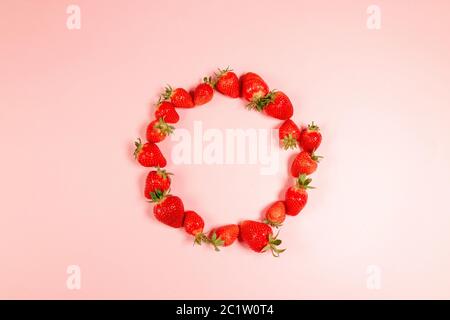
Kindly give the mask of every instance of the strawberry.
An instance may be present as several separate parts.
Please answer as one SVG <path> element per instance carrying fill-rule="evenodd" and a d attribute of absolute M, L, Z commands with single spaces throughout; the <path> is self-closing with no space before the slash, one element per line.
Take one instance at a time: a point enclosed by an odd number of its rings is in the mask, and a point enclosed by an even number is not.
<path fill-rule="evenodd" d="M 162 118 L 165 122 L 170 123 L 177 123 L 179 120 L 179 116 L 175 109 L 174 105 L 171 103 L 167 101 L 159 101 L 156 106 L 155 114 L 155 118 L 158 119 Z"/>
<path fill-rule="evenodd" d="M 238 238 L 239 234 L 239 226 L 234 224 L 229 224 L 231 225 L 226 225 L 212 230 L 210 233 L 209 237 L 209 241 L 214 247 L 216 251 L 220 251 L 219 248 L 221 246 L 228 246 L 230 245 Z"/>
<path fill-rule="evenodd" d="M 254 73 L 250 72 L 241 76 L 240 80 L 241 84 L 241 96 L 248 101 L 251 102 L 255 101 L 265 96 L 270 92 L 268 86 L 262 78 L 258 75 Z"/>
<path fill-rule="evenodd" d="M 149 142 L 143 144 L 140 138 L 135 142 L 136 148 L 134 152 L 135 157 L 142 166 L 147 167 L 160 167 L 162 168 L 166 166 L 167 162 L 157 145 L 155 143 Z"/>
<path fill-rule="evenodd" d="M 157 119 L 159 120 L 155 120 L 150 123 L 147 128 L 146 135 L 148 141 L 151 142 L 155 143 L 159 142 L 163 140 L 169 135 L 173 133 L 174 127 L 165 122 L 166 121 L 162 118 Z"/>
<path fill-rule="evenodd" d="M 293 116 L 293 107 L 291 102 L 287 95 L 280 91 L 271 91 L 265 96 L 254 101 L 249 104 L 249 107 L 260 111 L 265 110 L 266 114 L 272 117 L 282 120 L 286 120 Z"/>
<path fill-rule="evenodd" d="M 157 190 L 151 193 L 151 202 L 156 203 L 153 209 L 154 215 L 156 219 L 163 223 L 167 225 L 175 228 L 179 228 L 183 226 L 184 214 L 184 206 L 182 201 L 179 197 L 167 194 L 169 192 L 164 192 Z"/>
<path fill-rule="evenodd" d="M 285 211 L 286 213 L 285 205 L 283 201 L 278 201 L 274 203 L 269 208 L 266 213 L 266 218 L 263 222 L 277 228 L 281 226 L 285 219 Z"/>
<path fill-rule="evenodd" d="M 202 245 L 200 244 L 203 242 L 209 242 L 207 237 L 206 236 L 203 232 L 204 224 L 202 217 L 195 212 L 193 211 L 186 211 L 185 213 L 184 224 L 185 231 L 189 234 L 193 235 L 195 237 L 194 244 Z"/>
<path fill-rule="evenodd" d="M 299 128 L 292 120 L 288 119 L 280 126 L 279 131 L 279 137 L 281 144 L 286 150 L 290 148 L 294 149 L 297 147 L 299 139 L 300 139 L 301 132 Z"/>
<path fill-rule="evenodd" d="M 221 93 L 232 98 L 238 98 L 240 94 L 239 80 L 236 74 L 229 68 L 223 69 L 224 70 L 219 69 L 219 73 L 215 74 L 216 79 L 215 84 L 215 88 Z"/>
<path fill-rule="evenodd" d="M 311 154 L 305 151 L 301 151 L 296 157 L 293 162 L 291 168 L 291 173 L 293 177 L 297 177 L 301 174 L 309 175 L 316 171 L 317 167 L 317 164 L 322 157 Z"/>
<path fill-rule="evenodd" d="M 307 128 L 302 131 L 300 138 L 300 145 L 303 150 L 311 153 L 315 151 L 320 145 L 322 138 L 322 136 L 320 132 L 320 128 L 312 122 Z"/>
<path fill-rule="evenodd" d="M 289 215 L 294 216 L 298 215 L 301 210 L 303 209 L 306 204 L 308 199 L 308 195 L 305 189 L 310 189 L 315 188 L 308 185 L 313 181 L 304 174 L 298 177 L 295 185 L 291 187 L 286 191 L 285 198 L 286 214 Z"/>
<path fill-rule="evenodd" d="M 263 80 L 262 77 L 257 74 L 252 72 L 249 72 L 244 74 L 240 77 L 240 81 L 243 82 L 249 81 L 252 80 Z"/>
<path fill-rule="evenodd" d="M 195 89 L 193 94 L 194 104 L 197 105 L 202 105 L 208 103 L 213 97 L 214 92 L 213 90 L 213 86 L 211 80 L 211 78 L 206 78 L 206 76 L 203 80 L 204 82 L 198 85 Z"/>
<path fill-rule="evenodd" d="M 277 239 L 278 233 L 274 238 L 272 228 L 268 225 L 264 223 L 250 220 L 247 220 L 240 223 L 240 236 L 243 241 L 253 250 L 257 252 L 264 252 L 268 250 L 271 250 L 273 256 L 278 257 L 280 253 L 284 252 L 286 249 L 280 249 L 279 250 L 277 246 L 283 242 L 281 240 Z"/>
<path fill-rule="evenodd" d="M 163 93 L 161 97 L 163 101 L 169 100 L 175 107 L 184 108 L 190 108 L 194 107 L 194 103 L 193 103 L 191 95 L 185 89 L 179 88 L 173 89 L 170 85 L 165 88 L 165 92 Z"/>
<path fill-rule="evenodd" d="M 156 191 L 157 190 L 164 192 L 169 190 L 171 183 L 171 179 L 170 177 L 171 173 L 167 173 L 166 170 L 163 170 L 159 168 L 148 173 L 145 184 L 145 187 L 144 194 L 146 198 L 151 199 L 151 193 Z"/>

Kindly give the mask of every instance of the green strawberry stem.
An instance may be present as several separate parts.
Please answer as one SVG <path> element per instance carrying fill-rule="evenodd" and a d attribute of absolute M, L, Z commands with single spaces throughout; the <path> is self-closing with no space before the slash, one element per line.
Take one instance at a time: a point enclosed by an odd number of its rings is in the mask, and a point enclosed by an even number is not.
<path fill-rule="evenodd" d="M 137 139 L 134 144 L 135 144 L 136 150 L 135 148 L 134 155 L 135 159 L 137 158 L 143 147 L 142 141 L 141 138 L 137 138 Z"/>
<path fill-rule="evenodd" d="M 271 250 L 272 255 L 275 257 L 279 257 L 280 254 L 286 250 L 287 249 L 279 249 L 278 247 L 282 242 L 282 240 L 278 239 L 277 239 L 279 232 L 274 236 L 271 234 L 269 234 L 268 239 L 268 243 L 262 250 L 262 252 L 267 252 L 265 251 Z"/>
<path fill-rule="evenodd" d="M 265 219 L 263 222 L 273 227 L 278 228 L 282 226 L 283 226 L 283 224 L 279 222 L 272 221 L 268 219 Z"/>
<path fill-rule="evenodd" d="M 314 122 L 313 120 L 312 123 L 307 126 L 308 130 L 313 131 L 320 131 L 320 129 Z"/>
<path fill-rule="evenodd" d="M 165 136 L 172 134 L 175 128 L 167 123 L 163 118 L 159 118 L 158 123 L 155 124 L 154 127 L 155 128 L 161 131 Z"/>
<path fill-rule="evenodd" d="M 156 189 L 154 192 L 150 192 L 150 196 L 151 198 L 150 202 L 155 203 L 157 204 L 162 202 L 166 199 L 170 192 L 170 190 L 161 191 L 160 189 Z"/>
<path fill-rule="evenodd" d="M 165 101 L 170 99 L 172 95 L 173 89 L 170 85 L 167 85 L 165 88 L 165 89 L 164 93 L 160 96 L 160 100 Z"/>
<path fill-rule="evenodd" d="M 273 90 L 263 97 L 258 98 L 247 104 L 247 107 L 250 109 L 254 109 L 260 112 L 263 111 L 268 104 L 273 102 L 275 98 L 275 94 L 277 91 L 275 90 Z"/>
<path fill-rule="evenodd" d="M 210 85 L 214 89 L 217 82 L 218 78 L 214 79 L 210 76 L 209 77 L 205 77 L 203 78 L 203 82 Z"/>
<path fill-rule="evenodd" d="M 302 174 L 297 178 L 296 183 L 296 187 L 300 189 L 313 189 L 316 187 L 310 186 L 311 181 L 312 183 L 312 179 L 307 177 L 307 175 L 306 174 Z"/>
<path fill-rule="evenodd" d="M 164 169 L 162 169 L 158 166 L 157 168 L 156 166 L 157 175 L 159 176 L 163 179 L 167 179 L 169 175 L 173 175 L 173 173 L 168 172 Z"/>
<path fill-rule="evenodd" d="M 315 155 L 313 152 L 311 155 L 311 159 L 317 162 L 321 162 L 319 161 L 324 158 L 323 156 Z"/>
<path fill-rule="evenodd" d="M 219 237 L 218 238 L 216 232 L 213 232 L 212 236 L 208 239 L 208 242 L 214 246 L 215 251 L 220 251 L 219 247 L 223 246 L 224 245 L 224 241 Z"/>
<path fill-rule="evenodd" d="M 298 143 L 296 139 L 291 135 L 293 134 L 289 134 L 283 138 L 282 143 L 285 150 L 291 149 L 295 149 L 297 147 Z"/>
<path fill-rule="evenodd" d="M 209 243 L 209 239 L 208 238 L 203 232 L 200 232 L 196 234 L 194 238 L 194 245 L 200 245 L 203 243 L 201 242 Z"/>
<path fill-rule="evenodd" d="M 230 72 L 234 70 L 232 69 L 228 66 L 226 67 L 228 68 L 222 69 L 218 68 L 219 73 L 214 73 L 214 74 L 217 79 L 220 78 L 220 77 L 228 72 Z"/>

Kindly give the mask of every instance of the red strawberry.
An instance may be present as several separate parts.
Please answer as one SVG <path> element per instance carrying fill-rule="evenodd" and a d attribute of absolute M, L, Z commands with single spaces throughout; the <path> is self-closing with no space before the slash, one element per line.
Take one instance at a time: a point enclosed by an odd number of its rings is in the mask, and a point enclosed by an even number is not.
<path fill-rule="evenodd" d="M 208 103 L 213 98 L 214 90 L 213 92 L 213 87 L 211 82 L 211 78 L 206 78 L 205 76 L 204 81 L 204 82 L 198 85 L 195 89 L 193 94 L 194 100 L 194 104 L 197 105 L 202 105 Z"/>
<path fill-rule="evenodd" d="M 157 119 L 159 120 L 155 120 L 150 123 L 147 128 L 146 135 L 148 141 L 151 142 L 155 143 L 159 142 L 163 140 L 169 135 L 173 133 L 174 127 L 165 122 L 166 121 L 162 118 Z"/>
<path fill-rule="evenodd" d="M 263 80 L 262 77 L 257 74 L 252 72 L 248 72 L 248 73 L 243 74 L 240 79 L 241 83 L 242 82 L 253 80 Z"/>
<path fill-rule="evenodd" d="M 162 192 L 158 190 L 151 193 L 152 202 L 156 203 L 153 209 L 154 215 L 156 219 L 165 224 L 175 228 L 179 228 L 183 226 L 184 214 L 184 206 L 182 200 L 176 196 L 168 195 L 167 192 Z"/>
<path fill-rule="evenodd" d="M 134 154 L 135 157 L 142 166 L 147 167 L 161 167 L 161 168 L 165 167 L 167 163 L 165 159 L 157 145 L 151 142 L 146 142 L 148 143 L 143 144 L 140 138 L 135 142 L 136 148 Z"/>
<path fill-rule="evenodd" d="M 231 69 L 227 68 L 223 70 L 219 69 L 219 73 L 214 75 L 216 76 L 215 88 L 221 93 L 232 98 L 238 98 L 240 94 L 239 80 L 236 74 L 235 74 Z"/>
<path fill-rule="evenodd" d="M 151 193 L 156 191 L 157 190 L 164 192 L 169 190 L 171 183 L 171 179 L 170 177 L 171 173 L 167 173 L 166 170 L 163 170 L 159 168 L 156 169 L 158 170 L 150 171 L 146 178 L 144 194 L 146 198 L 151 199 Z"/>
<path fill-rule="evenodd" d="M 291 168 L 291 173 L 293 177 L 297 177 L 302 174 L 309 175 L 316 171 L 317 167 L 317 164 L 322 157 L 311 154 L 305 151 L 301 151 L 296 157 L 293 162 Z"/>
<path fill-rule="evenodd" d="M 241 96 L 248 101 L 252 102 L 257 100 L 265 96 L 270 92 L 268 86 L 262 78 L 258 75 L 254 73 L 250 72 L 241 76 L 240 80 L 241 84 Z"/>
<path fill-rule="evenodd" d="M 277 234 L 274 238 L 273 235 L 272 228 L 268 225 L 264 223 L 255 221 L 246 220 L 240 223 L 240 236 L 243 241 L 253 250 L 257 252 L 264 252 L 270 249 L 274 257 L 278 257 L 280 253 L 284 252 L 286 249 L 279 249 L 276 247 L 283 242 L 277 238 Z"/>
<path fill-rule="evenodd" d="M 290 148 L 294 149 L 297 147 L 299 139 L 300 139 L 301 132 L 297 125 L 292 121 L 293 120 L 288 119 L 280 126 L 279 131 L 279 138 L 282 145 L 286 150 Z"/>
<path fill-rule="evenodd" d="M 277 201 L 267 210 L 266 214 L 266 218 L 264 222 L 272 226 L 277 228 L 281 226 L 285 219 L 286 209 L 285 210 L 285 205 L 283 201 Z"/>
<path fill-rule="evenodd" d="M 298 215 L 301 210 L 303 209 L 306 204 L 308 199 L 308 195 L 306 189 L 314 188 L 309 185 L 312 180 L 305 175 L 300 175 L 296 181 L 296 185 L 291 187 L 286 191 L 285 198 L 286 214 L 294 216 Z"/>
<path fill-rule="evenodd" d="M 202 217 L 195 212 L 193 211 L 186 211 L 185 214 L 184 223 L 184 227 L 187 233 L 192 235 L 195 237 L 194 244 L 199 244 L 200 246 L 202 242 L 209 242 L 207 237 L 206 236 L 203 232 L 204 224 Z"/>
<path fill-rule="evenodd" d="M 320 145 L 322 138 L 322 136 L 320 132 L 320 128 L 312 122 L 307 128 L 302 131 L 300 138 L 300 145 L 303 150 L 311 153 L 315 151 Z"/>
<path fill-rule="evenodd" d="M 209 237 L 209 241 L 214 247 L 216 251 L 220 251 L 218 247 L 223 246 L 228 246 L 230 245 L 238 238 L 239 234 L 239 226 L 234 224 L 229 224 L 231 225 L 226 225 L 212 230 L 210 233 Z"/>
<path fill-rule="evenodd" d="M 173 89 L 170 85 L 165 88 L 165 91 L 162 96 L 162 100 L 170 100 L 170 101 L 175 107 L 184 108 L 190 108 L 194 107 L 194 103 L 193 103 L 191 95 L 185 89 L 179 88 Z"/>
<path fill-rule="evenodd" d="M 280 91 L 272 91 L 262 98 L 255 100 L 248 106 L 259 111 L 265 110 L 266 114 L 277 119 L 286 120 L 293 116 L 293 107 L 291 102 L 287 95 Z"/>
<path fill-rule="evenodd" d="M 159 101 L 156 107 L 155 114 L 155 118 L 158 119 L 162 118 L 165 122 L 170 123 L 177 123 L 179 120 L 179 116 L 175 109 L 174 105 L 171 103 L 167 101 Z"/>

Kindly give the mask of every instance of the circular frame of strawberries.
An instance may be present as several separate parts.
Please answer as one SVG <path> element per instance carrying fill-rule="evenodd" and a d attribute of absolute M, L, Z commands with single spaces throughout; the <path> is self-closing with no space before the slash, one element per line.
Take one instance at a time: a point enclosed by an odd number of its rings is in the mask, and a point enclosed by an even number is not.
<path fill-rule="evenodd" d="M 207 77 L 190 92 L 182 88 L 167 86 L 156 105 L 153 119 L 147 127 L 145 144 L 140 138 L 135 142 L 135 157 L 142 166 L 155 168 L 147 176 L 144 189 L 144 196 L 154 204 L 153 213 L 157 220 L 173 228 L 182 228 L 194 238 L 194 244 L 208 243 L 217 251 L 234 243 L 238 238 L 247 244 L 249 248 L 257 252 L 271 251 L 273 256 L 278 257 L 285 249 L 277 248 L 282 242 L 278 237 L 278 232 L 274 235 L 273 228 L 281 227 L 287 216 L 297 216 L 306 205 L 308 198 L 307 190 L 312 188 L 310 175 L 316 171 L 320 157 L 314 153 L 321 143 L 322 138 L 319 127 L 313 122 L 308 126 L 300 128 L 290 119 L 293 114 L 293 106 L 287 95 L 281 91 L 274 90 L 270 91 L 265 81 L 258 74 L 251 72 L 246 73 L 239 78 L 230 68 L 222 69 L 212 77 Z M 290 173 L 295 179 L 294 185 L 287 189 L 284 200 L 274 202 L 267 211 L 263 221 L 246 220 L 236 224 L 230 224 L 214 228 L 207 233 L 204 230 L 205 224 L 203 219 L 197 212 L 185 209 L 181 198 L 170 193 L 172 175 L 163 169 L 168 164 L 157 144 L 173 132 L 175 124 L 180 118 L 176 108 L 192 108 L 211 102 L 215 90 L 231 98 L 242 98 L 247 101 L 248 108 L 284 121 L 279 128 L 280 145 L 285 149 L 301 148 L 291 166 Z"/>

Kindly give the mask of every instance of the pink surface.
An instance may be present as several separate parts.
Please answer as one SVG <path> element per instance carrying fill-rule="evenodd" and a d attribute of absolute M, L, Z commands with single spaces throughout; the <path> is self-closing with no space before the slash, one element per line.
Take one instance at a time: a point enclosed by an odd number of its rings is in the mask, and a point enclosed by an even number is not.
<path fill-rule="evenodd" d="M 381 31 L 366 29 L 368 1 L 188 1 L 75 1 L 81 8 L 81 30 L 66 29 L 66 9 L 69 1 L 2 1 L 0 5 L 0 144 L 3 148 L 0 171 L 0 298 L 154 298 L 266 298 L 270 299 L 345 298 L 450 298 L 450 226 L 449 189 L 450 46 L 448 40 L 450 3 L 446 1 L 377 1 L 382 13 Z M 253 70 L 263 75 L 271 87 L 286 91 L 296 107 L 294 119 L 304 124 L 313 120 L 321 124 L 324 140 L 319 153 L 326 157 L 313 177 L 316 190 L 311 191 L 309 205 L 299 217 L 289 218 L 280 235 L 288 249 L 279 259 L 257 254 L 238 244 L 217 253 L 204 246 L 193 248 L 189 236 L 158 223 L 151 215 L 151 207 L 142 197 L 142 184 L 147 170 L 137 165 L 131 156 L 133 139 L 143 134 L 151 113 L 151 104 L 166 83 L 190 88 L 204 75 L 229 64 L 239 73 Z M 287 168 L 276 175 L 260 176 L 258 165 L 168 165 L 175 176 L 173 192 L 183 197 L 186 208 L 195 210 L 205 217 L 208 227 L 255 218 L 288 186 Z M 208 128 L 272 128 L 280 122 L 245 110 L 242 102 L 217 95 L 212 104 L 193 110 L 182 110 L 179 127 L 192 128 L 192 121 L 199 120 Z M 66 285 L 68 265 L 81 267 L 81 290 L 69 290 Z M 371 291 L 366 284 L 369 265 L 377 265 L 381 271 L 381 288 Z M 282 153 L 283 167 L 294 153 Z M 167 154 L 173 142 L 166 142 L 162 148 Z"/>

